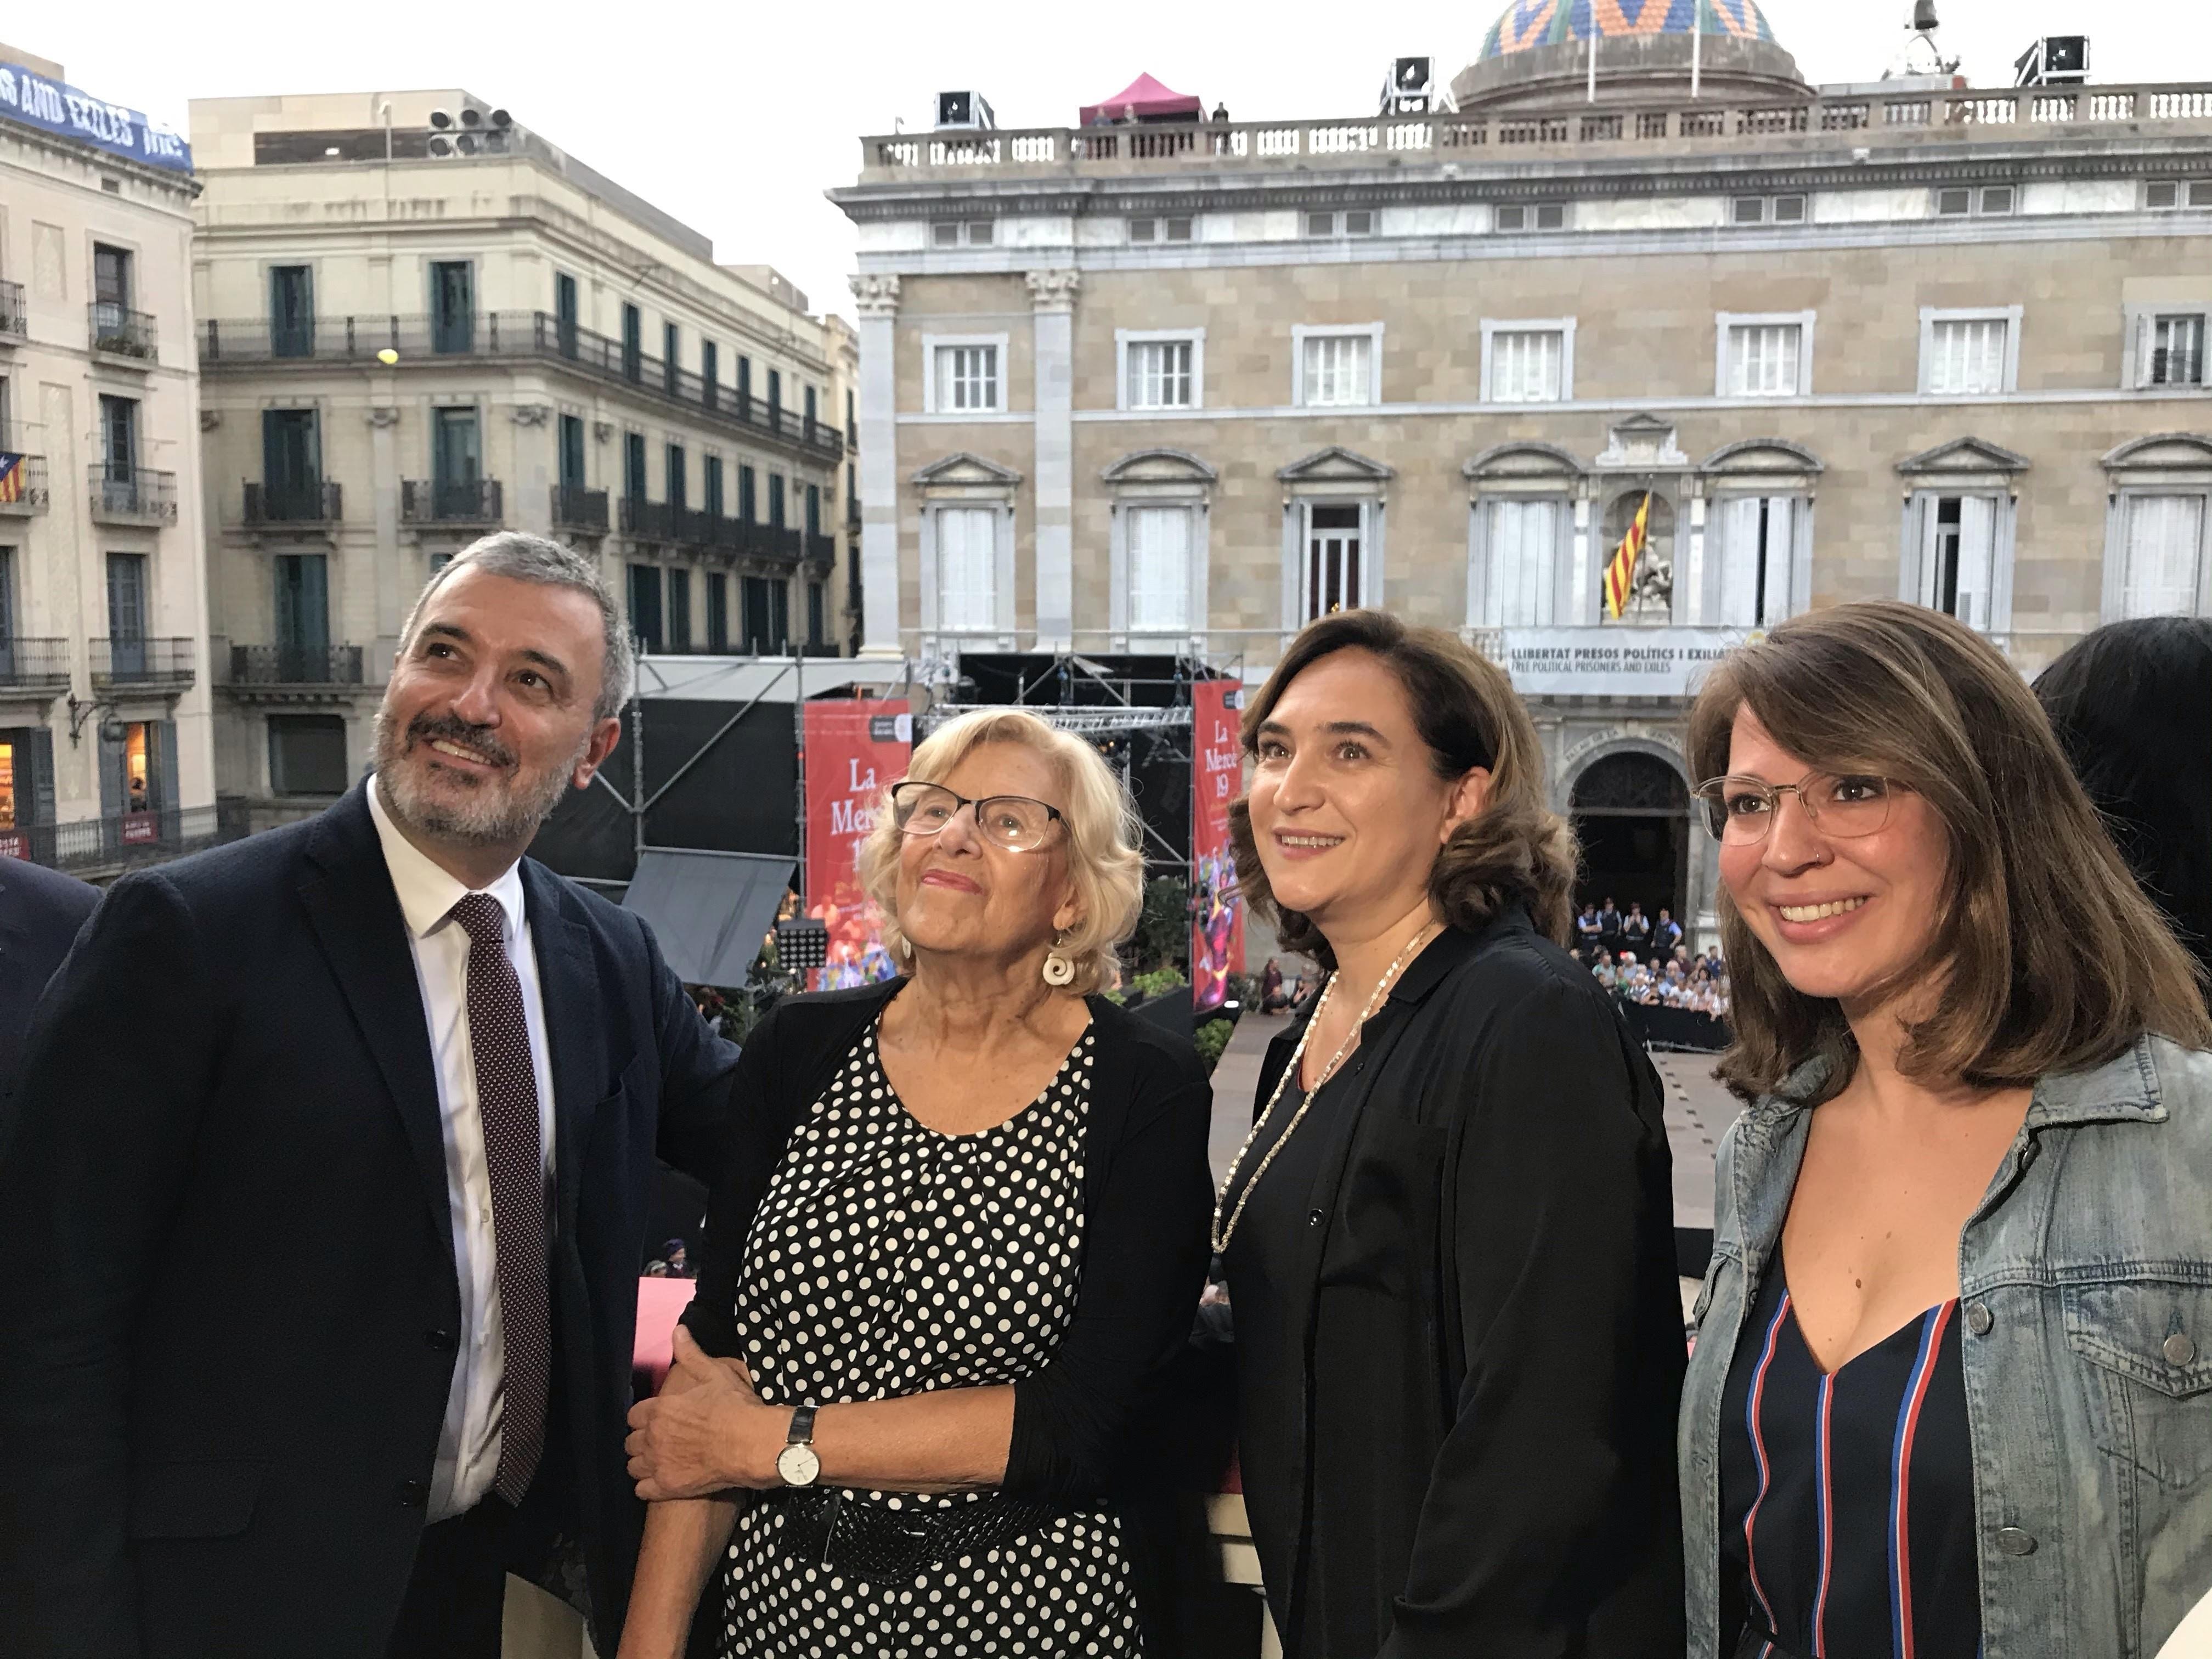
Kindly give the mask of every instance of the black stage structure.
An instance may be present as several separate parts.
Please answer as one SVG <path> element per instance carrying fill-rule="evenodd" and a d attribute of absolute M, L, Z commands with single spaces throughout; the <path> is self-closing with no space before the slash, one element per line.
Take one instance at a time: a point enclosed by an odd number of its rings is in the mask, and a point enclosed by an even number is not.
<path fill-rule="evenodd" d="M 1192 686 L 1198 681 L 1241 678 L 1192 655 L 1058 653 L 993 653 L 963 652 L 957 680 L 917 724 L 927 730 L 974 708 L 1018 706 L 1091 742 L 1122 776 L 1142 817 L 1147 878 L 1170 876 L 1192 883 Z"/>

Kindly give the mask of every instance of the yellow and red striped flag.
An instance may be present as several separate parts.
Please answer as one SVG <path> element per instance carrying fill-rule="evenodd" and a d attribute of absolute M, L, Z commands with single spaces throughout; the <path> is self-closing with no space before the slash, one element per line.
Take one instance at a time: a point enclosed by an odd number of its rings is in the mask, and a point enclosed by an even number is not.
<path fill-rule="evenodd" d="M 1645 544 L 1650 494 L 1648 490 L 1627 531 L 1606 568 L 1604 580 L 1604 599 L 1607 615 L 1616 619 L 1621 615 L 1631 591 L 1633 577 Z"/>
<path fill-rule="evenodd" d="M 23 457 L 19 454 L 0 452 L 0 503 L 15 503 L 21 500 L 23 471 Z"/>

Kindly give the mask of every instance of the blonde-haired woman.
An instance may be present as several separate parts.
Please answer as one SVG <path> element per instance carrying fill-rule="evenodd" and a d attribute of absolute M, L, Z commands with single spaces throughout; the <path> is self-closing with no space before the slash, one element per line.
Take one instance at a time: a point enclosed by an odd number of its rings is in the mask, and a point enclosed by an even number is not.
<path fill-rule="evenodd" d="M 1127 796 L 1095 750 L 1027 713 L 999 709 L 957 718 L 916 748 L 907 778 L 887 792 L 860 862 L 906 976 L 880 986 L 785 1000 L 745 1045 L 732 1099 L 741 1152 L 711 1204 L 700 1285 L 666 1390 L 633 1410 L 629 1469 L 650 1509 L 620 1659 L 665 1659 L 680 1653 L 718 1554 L 723 1561 L 701 1617 L 720 1656 L 1135 1653 L 1143 1646 L 1128 1548 L 1114 1497 L 1135 1413 L 1186 1340 L 1206 1263 L 1208 1082 L 1194 1051 L 1097 995 L 1139 909 L 1142 873 Z"/>

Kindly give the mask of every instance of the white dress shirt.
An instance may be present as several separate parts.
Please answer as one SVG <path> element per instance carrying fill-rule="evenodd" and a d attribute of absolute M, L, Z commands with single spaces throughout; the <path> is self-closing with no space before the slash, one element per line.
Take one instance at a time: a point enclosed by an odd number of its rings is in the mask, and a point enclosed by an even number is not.
<path fill-rule="evenodd" d="M 475 1506 L 491 1490 L 499 1460 L 503 1405 L 504 1340 L 496 1274 L 492 1195 L 468 1024 L 466 971 L 470 936 L 449 912 L 470 890 L 406 839 L 393 823 L 374 781 L 367 798 L 406 927 L 428 1025 L 442 1122 L 453 1248 L 459 1278 L 462 1326 L 428 1505 L 430 1522 L 453 1518 Z M 554 1098 L 543 999 L 519 866 L 513 866 L 484 890 L 503 910 L 506 948 L 520 984 L 538 1099 L 541 1152 L 549 1179 L 553 1167 Z"/>

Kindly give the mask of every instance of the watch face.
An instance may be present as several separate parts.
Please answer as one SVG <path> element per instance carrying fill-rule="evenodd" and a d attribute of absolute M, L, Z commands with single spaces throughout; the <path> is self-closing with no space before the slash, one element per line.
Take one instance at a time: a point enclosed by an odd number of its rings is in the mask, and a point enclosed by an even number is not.
<path fill-rule="evenodd" d="M 817 1455 L 811 1446 L 801 1444 L 787 1445 L 779 1455 L 776 1461 L 778 1473 L 784 1483 L 791 1486 L 805 1486 L 812 1485 L 818 1478 L 820 1468 Z"/>

